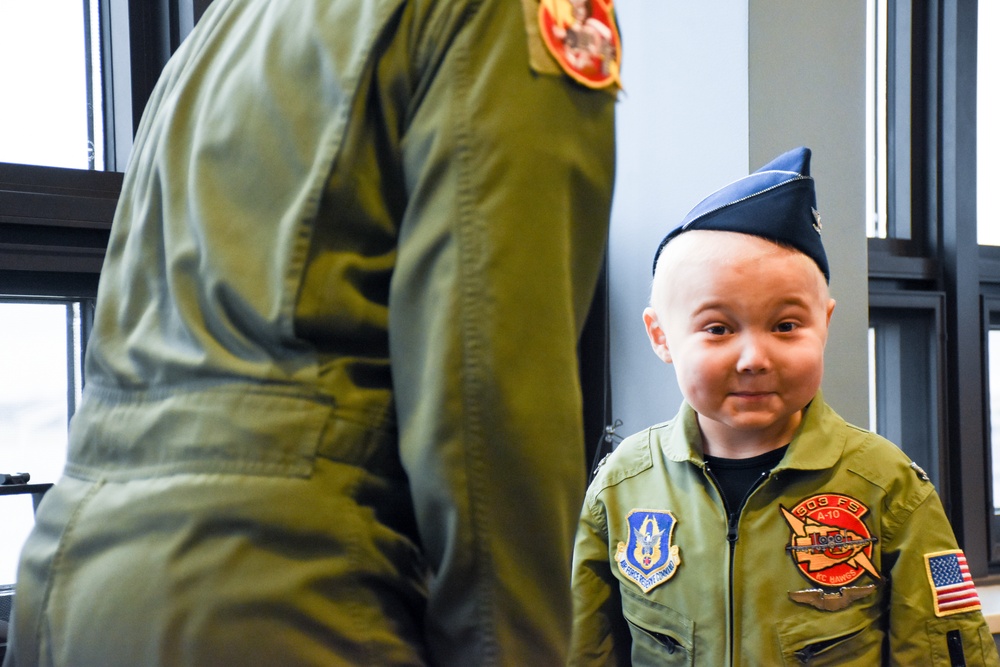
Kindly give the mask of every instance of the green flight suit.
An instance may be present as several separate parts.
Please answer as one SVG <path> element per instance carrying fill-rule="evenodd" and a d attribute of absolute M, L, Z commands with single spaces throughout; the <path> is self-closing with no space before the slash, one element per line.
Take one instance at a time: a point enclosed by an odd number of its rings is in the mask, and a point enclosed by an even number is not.
<path fill-rule="evenodd" d="M 952 665 L 948 644 L 960 642 L 967 666 L 1000 665 L 989 629 L 975 605 L 946 608 L 944 594 L 936 595 L 931 569 L 961 556 L 934 487 L 895 445 L 876 435 L 848 424 L 817 396 L 808 408 L 803 423 L 779 464 L 748 495 L 732 529 L 718 489 L 700 454 L 700 435 L 695 412 L 685 402 L 676 418 L 625 439 L 600 468 L 587 493 L 574 554 L 574 625 L 570 665 L 698 665 L 707 667 L 801 665 Z M 641 536 L 663 537 L 649 540 L 650 565 L 632 565 Z"/>
<path fill-rule="evenodd" d="M 144 665 L 555 665 L 565 661 L 571 618 L 569 579 L 573 536 L 586 481 L 576 346 L 593 294 L 605 243 L 613 182 L 615 89 L 590 90 L 561 72 L 538 39 L 536 0 L 215 0 L 166 67 L 141 122 L 110 239 L 87 358 L 85 396 L 72 424 L 66 473 L 44 499 L 22 557 L 8 663 L 18 667 Z"/>

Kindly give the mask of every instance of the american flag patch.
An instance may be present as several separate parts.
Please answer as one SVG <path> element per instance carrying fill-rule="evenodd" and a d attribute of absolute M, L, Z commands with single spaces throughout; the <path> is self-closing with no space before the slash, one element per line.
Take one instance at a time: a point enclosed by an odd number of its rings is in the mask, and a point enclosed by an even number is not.
<path fill-rule="evenodd" d="M 981 604 L 969 571 L 965 556 L 962 550 L 949 551 L 925 554 L 927 574 L 934 598 L 935 616 L 941 617 L 957 613 L 981 609 Z"/>

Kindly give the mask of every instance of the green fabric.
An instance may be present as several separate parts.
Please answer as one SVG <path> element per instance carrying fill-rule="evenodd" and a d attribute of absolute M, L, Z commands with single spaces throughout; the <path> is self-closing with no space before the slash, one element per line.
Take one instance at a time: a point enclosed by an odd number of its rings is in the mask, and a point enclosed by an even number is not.
<path fill-rule="evenodd" d="M 66 475 L 47 496 L 21 565 L 10 665 L 281 664 L 562 664 L 572 620 L 568 566 L 586 476 L 576 345 L 593 293 L 605 243 L 614 173 L 614 95 L 583 88 L 562 74 L 532 71 L 525 9 L 518 0 L 215 1 L 164 71 L 142 120 L 109 244 L 87 360 L 85 398 L 73 422 Z"/>
<path fill-rule="evenodd" d="M 801 429 L 768 479 L 752 493 L 739 516 L 737 540 L 731 558 L 727 535 L 727 520 L 720 496 L 702 461 L 696 415 L 686 403 L 675 419 L 627 438 L 601 467 L 587 493 L 574 551 L 574 626 L 570 665 L 642 664 L 647 665 L 801 665 L 797 653 L 811 645 L 828 642 L 830 647 L 816 653 L 809 665 L 947 665 L 951 662 L 928 662 L 928 655 L 947 655 L 946 634 L 954 629 L 960 631 L 968 665 L 998 665 L 997 652 L 981 612 L 973 611 L 937 618 L 924 555 L 958 548 L 934 488 L 911 468 L 909 459 L 891 442 L 845 423 L 819 396 L 811 403 Z M 818 494 L 838 494 L 852 498 L 870 509 L 861 518 L 876 541 L 871 560 L 880 578 L 864 573 L 850 587 L 876 586 L 875 592 L 838 610 L 824 610 L 789 599 L 789 592 L 818 589 L 835 594 L 840 588 L 822 586 L 804 576 L 785 548 L 791 543 L 791 527 L 780 512 Z M 620 572 L 614 559 L 618 543 L 629 541 L 627 515 L 632 509 L 669 510 L 676 519 L 670 544 L 679 547 L 680 564 L 671 578 L 646 592 Z"/>
<path fill-rule="evenodd" d="M 390 515 L 406 502 L 406 487 L 353 466 L 320 459 L 309 479 L 274 475 L 181 474 L 120 482 L 94 482 L 66 476 L 46 499 L 35 530 L 23 551 L 14 621 L 15 641 L 7 658 L 15 665 L 119 666 L 164 665 L 416 665 L 425 663 L 421 622 L 426 590 L 421 573 L 423 562 L 413 542 L 376 516 Z M 42 621 L 41 628 L 21 626 L 34 618 Z"/>

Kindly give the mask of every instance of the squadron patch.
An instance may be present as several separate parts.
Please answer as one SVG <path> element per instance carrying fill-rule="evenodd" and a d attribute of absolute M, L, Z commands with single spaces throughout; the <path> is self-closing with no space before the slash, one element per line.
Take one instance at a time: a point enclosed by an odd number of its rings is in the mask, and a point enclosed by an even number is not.
<path fill-rule="evenodd" d="M 621 44 L 612 0 L 540 0 L 538 12 L 539 31 L 549 52 L 567 74 L 579 83 L 591 88 L 604 88 L 613 84 L 620 86 Z"/>
<path fill-rule="evenodd" d="M 818 494 L 801 501 L 791 511 L 780 505 L 780 509 L 791 530 L 790 543 L 786 548 L 795 564 L 807 579 L 824 587 L 841 588 L 857 580 L 866 572 L 877 580 L 881 578 L 871 559 L 875 539 L 861 519 L 870 509 L 852 497 L 836 494 Z"/>
<path fill-rule="evenodd" d="M 633 509 L 628 516 L 629 536 L 627 542 L 619 542 L 617 546 L 616 560 L 620 571 L 625 577 L 637 584 L 644 593 L 667 581 L 675 574 L 680 563 L 679 547 L 671 544 L 672 533 L 676 523 L 675 517 L 668 511 Z"/>

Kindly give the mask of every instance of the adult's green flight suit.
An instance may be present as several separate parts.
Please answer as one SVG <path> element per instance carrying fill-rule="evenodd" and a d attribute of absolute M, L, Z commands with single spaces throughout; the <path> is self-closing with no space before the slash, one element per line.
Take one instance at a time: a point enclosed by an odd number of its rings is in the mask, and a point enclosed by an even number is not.
<path fill-rule="evenodd" d="M 21 561 L 8 665 L 20 667 L 123 665 L 555 665 L 565 660 L 571 619 L 569 582 L 572 541 L 586 479 L 576 344 L 589 307 L 604 249 L 613 179 L 615 91 L 587 89 L 560 71 L 539 40 L 535 0 L 215 0 L 166 67 L 141 122 L 110 239 L 87 358 L 85 396 L 72 424 L 66 473 L 43 501 Z"/>
<path fill-rule="evenodd" d="M 676 418 L 625 439 L 600 468 L 587 493 L 574 554 L 574 626 L 570 665 L 754 666 L 801 665 L 998 666 L 1000 661 L 983 615 L 974 604 L 945 609 L 943 592 L 937 597 L 931 568 L 962 556 L 933 485 L 893 443 L 847 423 L 817 395 L 782 460 L 728 517 L 713 475 L 700 454 L 700 434 L 695 413 L 685 402 Z M 639 522 L 654 518 L 663 541 L 652 540 L 651 559 L 666 565 L 645 579 L 639 566 L 619 565 L 649 531 Z"/>

